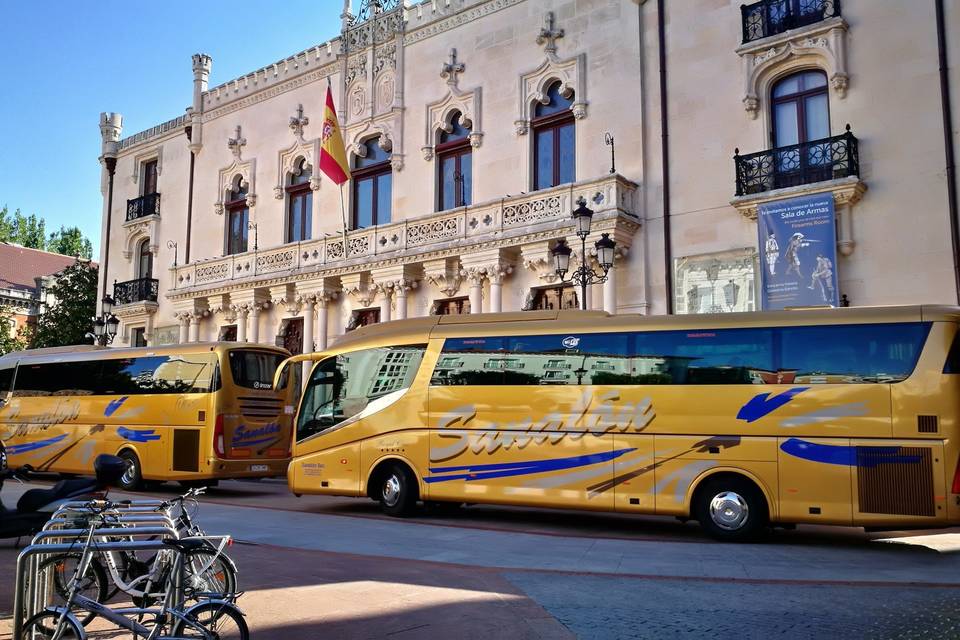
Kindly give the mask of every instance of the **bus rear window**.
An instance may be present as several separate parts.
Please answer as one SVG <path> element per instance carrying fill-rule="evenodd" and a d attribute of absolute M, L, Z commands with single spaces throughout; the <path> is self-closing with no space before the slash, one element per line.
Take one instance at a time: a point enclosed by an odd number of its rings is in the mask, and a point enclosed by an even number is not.
<path fill-rule="evenodd" d="M 279 365 L 286 357 L 282 354 L 264 351 L 242 350 L 234 350 L 229 352 L 229 364 L 234 383 L 239 386 L 252 389 L 265 390 L 272 389 L 274 375 Z M 281 381 L 281 389 L 286 386 L 286 376 Z"/>

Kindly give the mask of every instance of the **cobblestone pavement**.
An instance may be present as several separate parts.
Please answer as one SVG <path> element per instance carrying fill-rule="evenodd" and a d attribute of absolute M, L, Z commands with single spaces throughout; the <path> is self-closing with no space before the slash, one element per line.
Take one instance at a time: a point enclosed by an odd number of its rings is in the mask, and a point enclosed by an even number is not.
<path fill-rule="evenodd" d="M 210 533 L 229 532 L 240 542 L 229 551 L 240 567 L 243 608 L 255 638 L 294 640 L 318 638 L 582 638 L 906 638 L 960 638 L 960 553 L 941 554 L 924 548 L 874 543 L 876 535 L 849 528 L 801 528 L 757 545 L 723 545 L 707 539 L 696 527 L 662 519 L 487 507 L 467 509 L 453 517 L 427 513 L 405 521 L 381 517 L 369 501 L 288 497 L 282 483 L 224 483 L 202 499 L 198 520 Z M 16 549 L 0 540 L 0 640 L 8 640 Z M 160 495 L 174 495 L 176 487 L 160 488 Z M 5 491 L 4 498 L 15 502 L 15 491 Z"/>
<path fill-rule="evenodd" d="M 558 576 L 534 572 L 509 572 L 504 575 L 583 640 L 688 638 L 805 640 L 812 638 L 885 639 L 891 638 L 944 640 L 960 638 L 960 589 L 877 587 L 801 584 L 754 584 L 661 579 L 652 580 L 574 575 Z"/>

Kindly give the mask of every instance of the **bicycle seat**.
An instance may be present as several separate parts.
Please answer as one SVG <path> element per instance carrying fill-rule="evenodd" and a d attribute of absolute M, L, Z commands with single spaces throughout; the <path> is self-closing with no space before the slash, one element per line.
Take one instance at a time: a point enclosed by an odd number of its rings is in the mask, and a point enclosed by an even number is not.
<path fill-rule="evenodd" d="M 186 552 L 204 549 L 209 549 L 209 545 L 207 540 L 200 538 L 184 538 L 182 539 L 164 539 L 162 543 L 177 549 L 181 552 Z"/>

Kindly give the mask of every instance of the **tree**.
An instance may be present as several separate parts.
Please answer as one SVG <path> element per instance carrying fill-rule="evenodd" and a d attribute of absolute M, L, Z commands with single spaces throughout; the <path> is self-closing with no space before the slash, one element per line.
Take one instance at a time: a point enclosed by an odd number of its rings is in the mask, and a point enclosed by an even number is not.
<path fill-rule="evenodd" d="M 81 344 L 90 344 L 91 340 L 85 336 L 91 329 L 91 319 L 96 313 L 98 270 L 87 261 L 77 260 L 74 264 L 67 267 L 56 275 L 56 281 L 50 291 L 55 300 L 53 306 L 40 315 L 36 328 L 31 337 L 30 347 L 35 348 Z"/>
<path fill-rule="evenodd" d="M 65 255 L 88 259 L 92 258 L 92 242 L 84 236 L 78 227 L 68 227 L 61 226 L 59 231 L 51 233 L 47 245 L 47 251 L 53 252 Z"/>
<path fill-rule="evenodd" d="M 0 355 L 13 351 L 22 349 L 26 346 L 21 333 L 14 334 L 12 330 L 15 324 L 11 311 L 7 307 L 0 306 Z"/>
<path fill-rule="evenodd" d="M 45 220 L 34 215 L 24 216 L 18 208 L 11 217 L 7 206 L 5 205 L 0 211 L 0 240 L 21 245 L 25 247 L 44 250 L 46 245 Z"/>

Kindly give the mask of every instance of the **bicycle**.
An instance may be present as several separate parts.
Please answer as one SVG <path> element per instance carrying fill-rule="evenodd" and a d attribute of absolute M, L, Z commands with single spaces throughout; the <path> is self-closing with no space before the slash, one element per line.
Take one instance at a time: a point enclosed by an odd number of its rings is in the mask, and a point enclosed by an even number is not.
<path fill-rule="evenodd" d="M 71 580 L 65 606 L 48 608 L 31 617 L 25 624 L 22 637 L 28 640 L 86 640 L 86 633 L 74 610 L 85 611 L 109 621 L 145 640 L 187 640 L 198 638 L 209 640 L 248 640 L 249 632 L 241 610 L 230 601 L 209 599 L 184 609 L 186 599 L 180 595 L 185 555 L 203 544 L 203 540 L 192 538 L 161 541 L 171 549 L 164 549 L 157 553 L 158 559 L 173 556 L 172 571 L 168 574 L 161 606 L 157 608 L 139 607 L 111 608 L 79 592 L 79 583 L 96 555 L 94 543 L 98 526 L 110 521 L 101 510 L 89 518 L 88 529 L 78 565 Z M 153 626 L 144 625 L 142 621 L 145 616 L 152 616 Z M 164 633 L 169 626 L 170 634 Z"/>
<path fill-rule="evenodd" d="M 88 598 L 104 603 L 121 591 L 130 596 L 137 606 L 145 607 L 156 603 L 164 596 L 164 592 L 155 590 L 155 586 L 165 584 L 170 570 L 170 562 L 164 562 L 162 552 L 146 560 L 140 560 L 133 551 L 103 551 L 96 554 L 82 574 L 78 574 L 77 588 Z M 184 502 L 202 493 L 201 488 L 160 504 L 156 510 L 164 511 L 178 504 L 181 512 L 177 518 L 178 532 L 196 540 L 190 549 L 183 552 L 185 570 L 183 576 L 192 599 L 209 598 L 235 602 L 238 593 L 236 564 L 222 551 L 232 540 L 226 536 L 220 537 L 220 545 L 214 545 L 200 527 L 194 523 Z M 72 568 L 77 569 L 78 554 L 61 554 L 42 561 L 39 566 L 40 572 L 52 570 L 54 591 L 64 601 L 68 593 L 66 578 Z M 110 513 L 111 508 L 123 503 L 101 502 L 103 513 Z M 79 619 L 85 627 L 97 616 L 91 612 Z M 121 538 L 117 533 L 109 536 L 98 536 L 104 541 Z M 112 592 L 108 589 L 112 580 L 114 588 Z"/>

